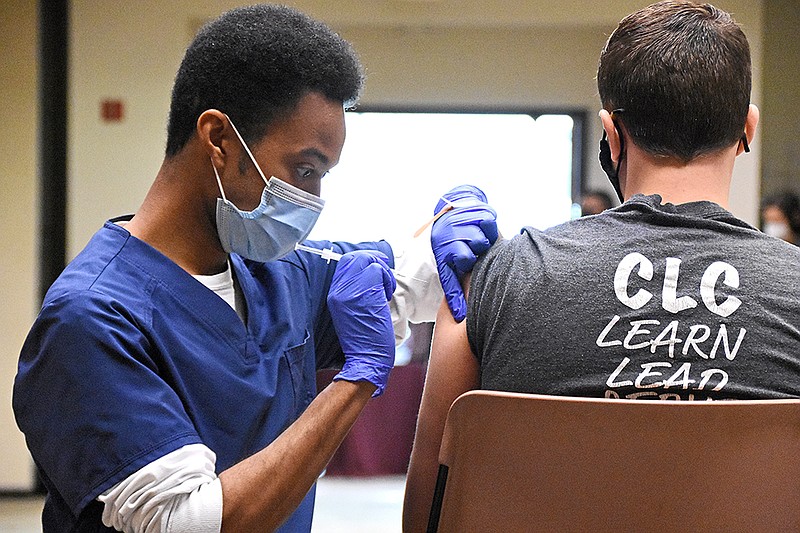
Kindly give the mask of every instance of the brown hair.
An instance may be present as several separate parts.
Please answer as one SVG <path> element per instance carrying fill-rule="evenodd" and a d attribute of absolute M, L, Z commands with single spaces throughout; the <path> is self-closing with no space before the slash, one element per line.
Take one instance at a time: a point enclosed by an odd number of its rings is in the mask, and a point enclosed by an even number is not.
<path fill-rule="evenodd" d="M 609 38 L 600 56 L 597 79 L 599 93 L 604 109 L 615 114 L 637 146 L 651 154 L 675 157 L 684 161 L 730 146 L 742 137 L 748 111 L 751 85 L 751 63 L 749 46 L 745 35 L 729 14 L 709 4 L 670 0 L 653 4 L 624 18 Z"/>

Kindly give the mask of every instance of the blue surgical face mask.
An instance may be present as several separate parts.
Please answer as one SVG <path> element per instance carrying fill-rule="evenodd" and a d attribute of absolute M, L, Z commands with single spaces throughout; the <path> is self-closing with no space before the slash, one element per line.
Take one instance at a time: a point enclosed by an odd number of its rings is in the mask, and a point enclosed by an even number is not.
<path fill-rule="evenodd" d="M 223 248 L 228 253 L 232 252 L 251 260 L 264 262 L 280 258 L 291 252 L 296 244 L 306 238 L 315 224 L 324 205 L 324 200 L 314 195 L 280 180 L 274 176 L 267 180 L 247 145 L 228 116 L 232 127 L 265 184 L 259 205 L 253 211 L 242 211 L 226 198 L 217 169 L 212 164 L 220 191 L 221 197 L 217 199 L 216 210 L 216 222 L 218 234 Z"/>

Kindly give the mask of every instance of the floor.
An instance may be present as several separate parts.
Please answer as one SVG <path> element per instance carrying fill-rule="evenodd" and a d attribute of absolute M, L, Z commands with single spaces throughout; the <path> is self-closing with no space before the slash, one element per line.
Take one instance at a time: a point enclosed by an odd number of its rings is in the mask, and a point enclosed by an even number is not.
<path fill-rule="evenodd" d="M 363 533 L 370 532 L 393 533 L 401 531 L 401 518 L 405 484 L 405 476 L 358 478 L 346 477 L 323 477 L 318 483 L 314 522 L 312 526 L 312 533 Z"/>
<path fill-rule="evenodd" d="M 392 533 L 401 531 L 401 513 L 405 479 L 402 475 L 389 477 L 358 478 L 342 477 L 322 477 L 318 483 L 314 522 L 312 528 L 312 533 L 352 533 L 373 532 Z M 40 517 L 42 502 L 41 497 L 0 497 L 0 533 L 41 533 Z"/>

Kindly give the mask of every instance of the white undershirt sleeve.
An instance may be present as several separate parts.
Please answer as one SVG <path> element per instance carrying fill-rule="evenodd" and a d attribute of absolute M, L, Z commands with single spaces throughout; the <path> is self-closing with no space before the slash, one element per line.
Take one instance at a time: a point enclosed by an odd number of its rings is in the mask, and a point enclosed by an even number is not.
<path fill-rule="evenodd" d="M 430 242 L 430 226 L 426 231 L 417 237 L 404 242 L 397 248 L 393 247 L 397 287 L 389 304 L 395 333 L 396 344 L 403 343 L 409 332 L 408 323 L 434 322 L 440 305 L 444 296 Z"/>
<path fill-rule="evenodd" d="M 219 533 L 221 529 L 222 513 L 222 485 L 215 473 L 215 454 L 203 444 L 191 444 L 174 451 L 148 464 L 96 498 L 104 505 L 102 517 L 103 524 L 126 533 Z"/>

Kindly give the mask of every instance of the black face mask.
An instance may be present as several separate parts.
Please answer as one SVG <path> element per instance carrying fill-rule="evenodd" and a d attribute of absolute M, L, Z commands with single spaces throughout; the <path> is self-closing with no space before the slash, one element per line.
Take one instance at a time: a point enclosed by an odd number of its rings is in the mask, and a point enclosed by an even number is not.
<path fill-rule="evenodd" d="M 624 141 L 620 131 L 617 127 L 620 141 L 620 157 L 615 168 L 611 155 L 610 147 L 607 139 L 607 135 L 605 131 L 599 145 L 599 154 L 598 156 L 601 167 L 608 177 L 618 197 L 620 203 L 624 203 L 624 199 L 621 190 L 619 182 L 619 169 L 624 151 Z"/>

